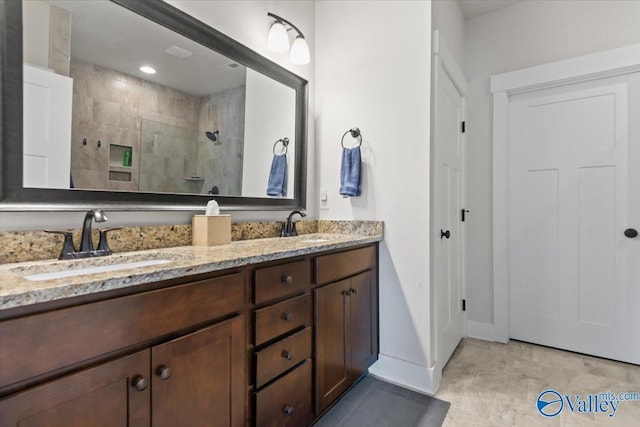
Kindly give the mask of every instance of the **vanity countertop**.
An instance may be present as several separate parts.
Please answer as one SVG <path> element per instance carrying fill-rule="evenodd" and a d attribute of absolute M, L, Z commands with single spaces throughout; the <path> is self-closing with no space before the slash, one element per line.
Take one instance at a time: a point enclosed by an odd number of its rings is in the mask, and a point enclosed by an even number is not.
<path fill-rule="evenodd" d="M 186 246 L 131 252 L 124 252 L 105 257 L 77 260 L 58 261 L 54 260 L 17 263 L 0 265 L 0 310 L 14 308 L 117 289 L 193 275 L 332 250 L 352 247 L 382 241 L 382 235 L 328 234 L 309 234 L 285 238 L 269 238 L 239 241 L 220 246 L 204 247 Z M 126 263 L 163 260 L 162 264 L 140 266 L 112 271 L 92 273 L 62 278 L 55 278 L 38 281 L 29 280 L 24 276 Z"/>

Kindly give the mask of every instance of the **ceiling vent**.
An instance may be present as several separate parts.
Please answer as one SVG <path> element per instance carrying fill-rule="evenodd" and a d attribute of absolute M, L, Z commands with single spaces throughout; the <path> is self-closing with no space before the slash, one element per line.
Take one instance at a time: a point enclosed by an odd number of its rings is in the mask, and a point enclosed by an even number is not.
<path fill-rule="evenodd" d="M 176 46 L 171 46 L 164 50 L 165 53 L 171 56 L 181 59 L 186 59 L 193 55 L 193 52 L 187 50 Z"/>

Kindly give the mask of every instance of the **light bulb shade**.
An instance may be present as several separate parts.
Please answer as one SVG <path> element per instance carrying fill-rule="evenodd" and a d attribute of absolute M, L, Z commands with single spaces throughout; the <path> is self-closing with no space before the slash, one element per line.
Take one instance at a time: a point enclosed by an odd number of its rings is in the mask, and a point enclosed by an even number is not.
<path fill-rule="evenodd" d="M 276 20 L 271 27 L 268 36 L 268 47 L 270 51 L 281 53 L 289 51 L 289 40 L 287 31 L 284 25 Z"/>
<path fill-rule="evenodd" d="M 290 54 L 290 61 L 296 64 L 303 65 L 310 63 L 310 54 L 308 45 L 306 41 L 303 37 L 298 36 L 292 44 Z"/>

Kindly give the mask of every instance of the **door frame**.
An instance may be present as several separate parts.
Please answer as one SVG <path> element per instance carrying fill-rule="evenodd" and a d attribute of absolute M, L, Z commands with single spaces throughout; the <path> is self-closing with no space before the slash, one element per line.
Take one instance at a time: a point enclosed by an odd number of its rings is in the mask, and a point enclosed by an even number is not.
<path fill-rule="evenodd" d="M 640 43 L 623 47 L 532 67 L 491 76 L 491 91 L 493 95 L 493 249 L 493 291 L 494 313 L 494 341 L 507 343 L 509 338 L 509 230 L 507 225 L 509 220 L 509 117 L 510 97 L 516 94 L 626 74 L 640 71 Z"/>
<path fill-rule="evenodd" d="M 445 73 L 462 97 L 462 120 L 466 122 L 467 108 L 468 84 L 463 72 L 439 30 L 434 30 L 432 40 L 432 102 L 431 153 L 431 196 L 436 195 L 435 186 L 435 166 L 437 162 L 435 146 L 435 126 L 438 112 L 436 107 L 438 102 L 436 89 L 439 83 L 441 73 Z M 438 266 L 435 247 L 439 240 L 440 225 L 436 224 L 435 205 L 432 199 L 431 208 L 431 216 L 430 263 L 433 267 L 431 271 L 431 334 L 433 341 L 430 358 L 434 367 L 434 384 L 436 389 L 440 381 L 444 363 L 439 359 L 439 349 L 440 326 L 438 322 L 437 289 Z M 465 265 L 466 239 L 466 231 L 463 222 L 460 227 L 460 258 L 459 262 L 460 274 L 460 297 L 465 299 L 466 282 Z M 466 202 L 466 132 L 461 134 L 462 164 L 461 170 L 462 194 L 463 206 Z M 466 336 L 466 313 L 463 311 L 463 336 Z"/>

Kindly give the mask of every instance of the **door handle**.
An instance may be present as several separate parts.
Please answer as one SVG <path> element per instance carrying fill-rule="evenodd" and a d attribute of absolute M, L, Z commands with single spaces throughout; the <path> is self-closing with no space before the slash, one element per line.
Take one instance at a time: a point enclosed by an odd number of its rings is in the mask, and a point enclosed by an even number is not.
<path fill-rule="evenodd" d="M 624 235 L 628 238 L 634 238 L 638 236 L 638 232 L 637 230 L 632 228 L 629 228 L 624 231 Z"/>
<path fill-rule="evenodd" d="M 441 228 L 441 234 L 440 238 L 442 239 L 444 236 L 444 238 L 449 239 L 450 237 L 450 232 L 449 230 L 443 231 Z"/>

